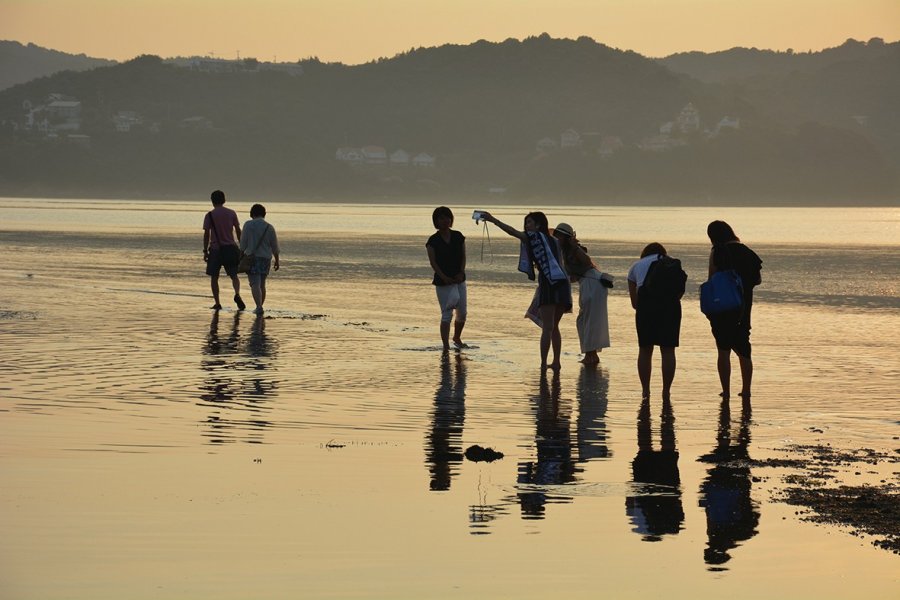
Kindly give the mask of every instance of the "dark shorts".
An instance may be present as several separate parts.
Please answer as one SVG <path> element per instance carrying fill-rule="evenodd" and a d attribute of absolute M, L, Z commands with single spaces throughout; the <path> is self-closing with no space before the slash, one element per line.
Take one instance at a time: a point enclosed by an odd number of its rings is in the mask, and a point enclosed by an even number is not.
<path fill-rule="evenodd" d="M 251 265 L 251 269 L 248 274 L 248 280 L 251 286 L 264 282 L 270 270 L 271 259 L 267 258 L 254 257 Z"/>
<path fill-rule="evenodd" d="M 563 281 L 552 284 L 543 275 L 539 275 L 539 281 L 538 294 L 540 306 L 553 304 L 562 306 L 565 312 L 570 312 L 573 306 L 571 286 L 568 280 Z"/>
<path fill-rule="evenodd" d="M 740 311 L 719 314 L 710 317 L 710 322 L 717 349 L 721 351 L 735 351 L 738 355 L 751 359 L 750 328 L 740 321 Z"/>
<path fill-rule="evenodd" d="M 636 328 L 640 347 L 656 346 L 665 347 L 678 347 L 680 339 L 680 327 L 682 314 L 680 301 L 661 303 L 646 301 L 641 302 L 640 297 L 635 315 Z"/>
<path fill-rule="evenodd" d="M 231 245 L 220 248 L 210 249 L 206 270 L 206 274 L 210 276 L 218 276 L 221 268 L 224 268 L 229 277 L 235 277 L 237 274 L 237 268 L 239 260 L 240 252 L 239 248 L 235 245 Z"/>

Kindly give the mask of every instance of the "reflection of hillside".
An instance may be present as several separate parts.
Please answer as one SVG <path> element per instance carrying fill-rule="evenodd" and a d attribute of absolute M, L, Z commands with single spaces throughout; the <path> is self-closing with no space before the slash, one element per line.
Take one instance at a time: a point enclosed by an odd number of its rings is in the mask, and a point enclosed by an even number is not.
<path fill-rule="evenodd" d="M 699 460 L 714 464 L 701 486 L 700 506 L 706 509 L 708 545 L 704 553 L 704 561 L 710 565 L 722 565 L 731 559 L 730 551 L 756 535 L 760 517 L 758 506 L 751 498 L 752 480 L 749 464 L 750 422 L 751 413 L 749 403 L 744 403 L 736 441 L 732 440 L 730 402 L 726 400 L 721 403 L 717 444 L 713 451 Z"/>
<path fill-rule="evenodd" d="M 203 435 L 212 443 L 217 444 L 238 441 L 242 436 L 247 443 L 262 443 L 262 431 L 272 424 L 264 417 L 277 390 L 278 382 L 272 378 L 273 359 L 277 354 L 277 345 L 266 332 L 266 319 L 256 317 L 246 338 L 242 337 L 240 331 L 241 312 L 236 312 L 228 324 L 227 335 L 220 334 L 220 312 L 215 310 L 202 352 L 201 369 L 207 374 L 200 386 L 199 404 L 211 410 L 204 422 L 206 430 Z"/>
<path fill-rule="evenodd" d="M 682 528 L 684 517 L 681 495 L 680 480 L 672 404 L 668 401 L 664 401 L 661 422 L 660 450 L 653 450 L 650 400 L 645 398 L 642 402 L 638 415 L 637 430 L 638 452 L 632 462 L 633 482 L 640 487 L 637 494 L 626 498 L 626 511 L 634 527 L 633 531 L 642 534 L 644 541 L 660 541 L 663 535 L 677 534 Z"/>

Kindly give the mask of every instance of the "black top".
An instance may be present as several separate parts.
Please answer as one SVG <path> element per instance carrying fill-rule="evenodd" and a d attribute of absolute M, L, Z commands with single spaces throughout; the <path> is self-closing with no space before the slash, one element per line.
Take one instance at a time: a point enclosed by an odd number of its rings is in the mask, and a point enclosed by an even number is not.
<path fill-rule="evenodd" d="M 744 315 L 744 320 L 749 327 L 753 296 L 753 288 L 760 283 L 762 260 L 755 252 L 738 241 L 714 246 L 712 252 L 712 262 L 716 271 L 734 269 L 741 277 L 743 285 Z"/>
<path fill-rule="evenodd" d="M 449 244 L 442 239 L 440 232 L 437 232 L 430 237 L 426 243 L 426 247 L 430 246 L 434 249 L 436 263 L 443 273 L 448 277 L 452 278 L 461 272 L 462 262 L 464 254 L 464 246 L 465 238 L 463 234 L 458 231 L 451 230 Z M 448 285 L 435 273 L 432 283 L 435 285 Z"/>

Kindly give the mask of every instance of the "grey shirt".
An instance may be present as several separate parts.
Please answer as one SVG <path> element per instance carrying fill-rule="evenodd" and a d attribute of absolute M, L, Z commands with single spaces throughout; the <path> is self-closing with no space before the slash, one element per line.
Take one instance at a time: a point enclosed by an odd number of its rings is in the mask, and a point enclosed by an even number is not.
<path fill-rule="evenodd" d="M 260 258 L 272 259 L 273 254 L 280 254 L 276 233 L 274 227 L 267 223 L 263 217 L 257 217 L 245 222 L 240 241 L 240 249 L 244 252 Z"/>

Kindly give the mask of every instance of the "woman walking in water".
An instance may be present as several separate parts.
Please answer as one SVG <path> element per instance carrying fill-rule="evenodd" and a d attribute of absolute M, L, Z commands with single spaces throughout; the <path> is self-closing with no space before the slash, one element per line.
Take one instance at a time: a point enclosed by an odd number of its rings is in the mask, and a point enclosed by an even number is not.
<path fill-rule="evenodd" d="M 538 285 L 536 298 L 540 323 L 542 330 L 540 345 L 541 369 L 546 369 L 549 350 L 553 347 L 553 362 L 548 365 L 553 370 L 560 370 L 561 338 L 558 325 L 564 313 L 571 312 L 572 306 L 571 288 L 568 277 L 561 266 L 562 252 L 558 241 L 550 234 L 547 218 L 543 212 L 531 212 L 524 217 L 524 231 L 520 231 L 498 220 L 488 212 L 482 211 L 482 219 L 495 224 L 510 236 L 518 238 L 521 242 L 519 265 L 518 269 L 534 280 L 536 266 Z"/>

